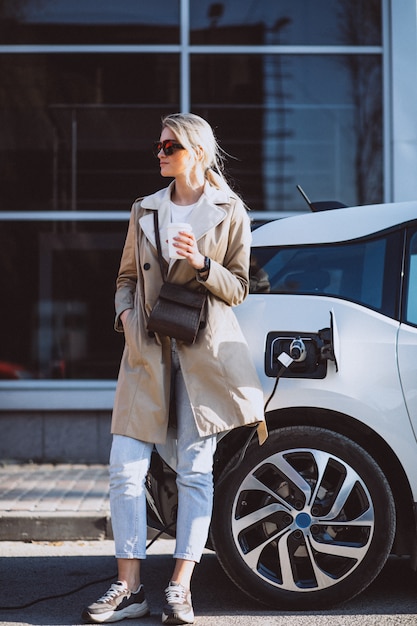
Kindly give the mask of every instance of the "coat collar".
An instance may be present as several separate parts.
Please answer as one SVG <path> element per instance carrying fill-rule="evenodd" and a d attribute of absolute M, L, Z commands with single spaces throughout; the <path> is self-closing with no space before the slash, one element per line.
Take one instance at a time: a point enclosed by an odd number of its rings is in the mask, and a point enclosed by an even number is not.
<path fill-rule="evenodd" d="M 190 222 L 197 241 L 208 232 L 207 231 L 221 223 L 226 215 L 225 209 L 220 205 L 230 203 L 230 195 L 225 191 L 217 189 L 206 182 L 204 187 L 204 191 L 190 217 Z M 172 190 L 174 185 L 174 180 L 168 187 L 158 191 L 151 195 L 145 197 L 141 202 L 142 208 L 154 210 L 158 211 L 160 230 L 164 232 L 171 220 L 171 211 L 170 203 Z M 153 214 L 148 214 L 141 217 L 139 221 L 142 229 L 146 236 L 154 246 L 156 245 L 153 221 Z"/>

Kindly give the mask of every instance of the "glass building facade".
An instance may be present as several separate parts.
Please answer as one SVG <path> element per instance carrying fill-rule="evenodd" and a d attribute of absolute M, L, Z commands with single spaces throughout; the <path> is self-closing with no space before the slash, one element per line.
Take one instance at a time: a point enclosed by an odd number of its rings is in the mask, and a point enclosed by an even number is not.
<path fill-rule="evenodd" d="M 150 147 L 160 132 L 160 118 L 167 113 L 187 110 L 204 116 L 211 124 L 228 156 L 227 168 L 232 184 L 255 214 L 273 217 L 307 209 L 295 186 L 301 185 L 312 200 L 338 200 L 350 206 L 395 200 L 393 157 L 396 141 L 392 94 L 393 32 L 408 20 L 396 3 L 385 0 L 226 0 L 217 3 L 210 0 L 99 0 L 0 0 L 0 285 L 3 302 L 0 332 L 0 393 L 7 407 L 26 402 L 12 392 L 19 390 L 42 391 L 46 407 L 48 390 L 94 389 L 113 391 L 124 339 L 113 331 L 114 286 L 132 200 L 167 185 L 161 177 Z M 411 11 L 411 0 L 403 2 Z"/>
<path fill-rule="evenodd" d="M 335 2 L 302 0 L 229 0 L 218 4 L 207 0 L 158 0 L 151 4 L 138 0 L 102 1 L 94 0 L 17 0 L 5 3 L 0 19 L 3 53 L 0 57 L 1 152 L 3 175 L 0 210 L 126 210 L 137 193 L 146 194 L 162 184 L 149 147 L 158 134 L 161 114 L 187 109 L 207 117 L 230 156 L 229 171 L 234 183 L 253 211 L 294 211 L 304 207 L 295 186 L 300 183 L 312 196 L 342 198 L 347 205 L 382 201 L 382 23 L 381 0 L 339 0 Z"/>

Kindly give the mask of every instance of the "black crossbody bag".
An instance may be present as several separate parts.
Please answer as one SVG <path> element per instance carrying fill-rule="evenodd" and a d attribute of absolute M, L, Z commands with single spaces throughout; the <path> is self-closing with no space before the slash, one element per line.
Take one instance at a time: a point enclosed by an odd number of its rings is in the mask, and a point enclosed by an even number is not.
<path fill-rule="evenodd" d="M 163 283 L 157 300 L 148 319 L 147 331 L 181 340 L 188 344 L 193 344 L 196 340 L 199 330 L 205 326 L 207 291 L 203 293 L 189 289 L 179 284 L 171 283 L 166 280 L 164 269 L 159 230 L 158 212 L 154 210 L 154 225 L 159 264 Z"/>

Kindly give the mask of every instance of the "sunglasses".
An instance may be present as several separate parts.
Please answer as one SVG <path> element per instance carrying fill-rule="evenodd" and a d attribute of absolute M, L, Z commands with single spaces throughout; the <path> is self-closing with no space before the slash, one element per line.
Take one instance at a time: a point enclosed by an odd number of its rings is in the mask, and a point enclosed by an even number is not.
<path fill-rule="evenodd" d="M 155 157 L 158 157 L 160 151 L 162 150 L 165 156 L 170 156 L 177 150 L 184 150 L 184 147 L 179 143 L 171 139 L 166 139 L 168 140 L 154 142 L 153 147 L 153 153 Z"/>

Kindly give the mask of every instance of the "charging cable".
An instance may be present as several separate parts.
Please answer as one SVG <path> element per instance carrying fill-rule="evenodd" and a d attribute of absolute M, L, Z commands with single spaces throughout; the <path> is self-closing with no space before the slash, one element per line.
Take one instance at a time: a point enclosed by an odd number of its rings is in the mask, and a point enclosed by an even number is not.
<path fill-rule="evenodd" d="M 289 355 L 286 351 L 281 352 L 277 358 L 277 360 L 282 366 L 277 375 L 273 389 L 264 407 L 264 413 L 265 413 L 270 402 L 274 396 L 278 385 L 279 380 L 283 373 L 295 362 L 299 363 L 305 361 L 307 354 L 307 350 L 304 341 L 299 337 L 292 339 L 289 348 Z"/>
<path fill-rule="evenodd" d="M 278 372 L 276 378 L 273 389 L 264 406 L 264 415 L 266 412 L 269 404 L 275 394 L 279 380 L 282 375 L 291 365 L 295 361 L 299 359 L 304 360 L 303 353 L 300 346 L 293 346 L 294 354 L 294 358 L 285 352 L 282 352 L 277 358 L 281 365 L 282 366 Z M 237 462 L 233 464 L 226 473 L 225 472 L 215 484 L 219 485 L 233 472 L 239 467 L 243 460 L 250 444 L 255 435 L 258 426 L 254 426 L 249 436 L 242 449 Z M 299 340 L 304 345 L 304 355 L 305 353 L 305 347 L 303 341 Z M 298 348 L 301 352 L 297 352 Z M 294 340 L 293 343 L 298 340 Z"/>
<path fill-rule="evenodd" d="M 0 606 L 0 611 L 22 610 L 30 607 L 38 603 L 48 600 L 52 600 L 70 596 L 74 594 L 82 591 L 86 588 L 101 583 L 107 582 L 117 578 L 117 574 L 112 574 L 112 575 L 101 579 L 97 579 L 90 582 L 86 583 L 79 587 L 64 593 L 42 597 L 22 605 L 12 606 Z M 172 522 L 159 531 L 146 546 L 146 550 L 148 550 L 150 546 L 175 524 L 177 522 Z"/>
<path fill-rule="evenodd" d="M 279 380 L 283 373 L 291 366 L 293 362 L 299 359 L 302 353 L 299 353 L 299 347 L 298 345 L 294 351 L 294 357 L 283 351 L 277 358 L 282 367 L 280 369 L 277 374 L 274 386 L 272 391 L 264 406 L 264 413 L 266 413 L 267 408 L 270 402 L 274 396 L 278 385 Z M 303 344 L 305 352 L 305 347 L 303 342 L 299 340 Z M 292 345 L 297 340 L 294 340 L 291 345 Z M 291 352 L 291 346 L 290 347 Z"/>

